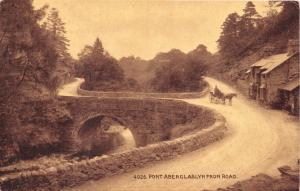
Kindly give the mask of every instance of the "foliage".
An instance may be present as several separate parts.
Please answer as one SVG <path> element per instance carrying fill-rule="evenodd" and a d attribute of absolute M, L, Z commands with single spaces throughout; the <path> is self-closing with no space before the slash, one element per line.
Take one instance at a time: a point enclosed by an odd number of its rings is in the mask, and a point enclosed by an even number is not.
<path fill-rule="evenodd" d="M 287 43 L 288 38 L 294 38 L 298 39 L 299 24 L 299 3 L 295 1 L 270 1 L 269 5 L 269 9 L 266 17 L 259 16 L 255 8 L 255 5 L 250 1 L 246 3 L 245 9 L 243 9 L 243 15 L 240 16 L 236 13 L 232 13 L 228 15 L 222 26 L 222 32 L 217 42 L 218 42 L 219 51 L 223 57 L 227 58 L 236 57 L 240 55 L 244 52 L 254 47 L 262 45 L 271 40 L 272 37 L 281 33 L 287 33 L 282 37 L 286 38 L 279 45 L 275 45 L 280 48 L 285 48 Z M 278 7 L 282 8 L 280 12 L 277 11 Z"/>
<path fill-rule="evenodd" d="M 298 37 L 299 27 L 299 2 L 295 1 L 280 1 L 278 2 L 273 2 L 276 4 L 272 6 L 274 6 L 281 7 L 281 11 L 275 16 L 274 17 L 274 12 L 271 13 L 267 16 L 271 19 L 273 19 L 273 25 L 266 25 L 266 26 L 263 33 L 264 37 L 269 36 L 271 35 L 269 34 L 277 34 L 283 31 L 287 31 L 289 34 L 287 35 L 291 38 L 300 38 Z M 273 9 L 269 10 L 272 11 L 272 10 Z"/>
<path fill-rule="evenodd" d="M 81 53 L 79 53 L 79 66 L 77 66 L 80 74 L 85 80 L 84 88 L 90 90 L 99 90 L 108 91 L 122 89 L 126 84 L 123 70 L 121 68 L 118 64 L 118 61 L 114 58 L 108 55 L 104 50 L 101 41 L 97 38 L 93 46 L 88 46 L 90 45 L 85 46 Z"/>
<path fill-rule="evenodd" d="M 239 45 L 238 41 L 240 33 L 239 35 L 238 23 L 239 25 L 240 16 L 236 13 L 231 13 L 226 19 L 222 26 L 223 31 L 222 32 L 220 37 L 218 41 L 220 50 L 223 54 L 234 53 L 239 49 Z"/>
<path fill-rule="evenodd" d="M 30 0 L 20 1 L 22 0 L 3 0 L 0 5 L 0 15 L 1 13 L 0 21 L 1 29 L 0 27 L 1 38 L 0 51 L 1 55 L 0 64 L 1 68 L 0 72 L 1 84 L 1 95 L 1 99 L 7 99 L 20 93 L 21 87 L 35 82 L 36 86 L 41 85 L 49 88 L 51 81 L 51 75 L 56 66 L 57 55 L 52 44 L 47 31 L 41 27 L 38 23 L 41 18 L 41 14 L 42 10 L 34 11 Z"/>
<path fill-rule="evenodd" d="M 54 45 L 55 49 L 58 54 L 60 58 L 62 58 L 70 56 L 68 52 L 69 41 L 66 37 L 65 23 L 63 22 L 59 16 L 59 13 L 57 9 L 56 8 L 52 8 L 50 11 L 49 15 L 48 13 L 47 21 L 43 23 L 43 27 L 49 31 L 49 34 L 51 41 Z"/>
<path fill-rule="evenodd" d="M 28 116 L 28 113 L 19 113 L 23 103 L 29 100 L 38 100 L 53 99 L 52 94 L 54 94 L 59 84 L 57 77 L 53 74 L 55 73 L 60 56 L 59 41 L 53 41 L 53 36 L 52 32 L 41 24 L 46 15 L 47 6 L 42 7 L 41 9 L 35 10 L 32 5 L 32 0 L 4 0 L 0 2 L 0 129 L 0 140 L 5 136 L 5 141 L 0 143 L 0 147 L 5 149 L 0 149 L 0 166 L 2 161 L 10 161 L 18 150 L 19 145 L 17 143 L 15 133 L 23 131 L 15 129 L 22 127 L 20 120 L 20 114 L 24 117 Z"/>
<path fill-rule="evenodd" d="M 56 65 L 56 69 L 54 73 L 53 74 L 53 81 L 55 81 L 57 85 L 57 86 L 65 82 L 66 78 L 71 78 L 74 73 L 74 61 L 68 51 L 69 41 L 66 36 L 66 33 L 65 24 L 60 17 L 59 14 L 58 10 L 55 8 L 51 8 L 50 12 L 49 12 L 46 20 L 42 25 L 43 28 L 48 31 L 49 35 L 49 37 L 58 57 Z"/>
<path fill-rule="evenodd" d="M 132 78 L 136 80 L 138 86 L 135 90 L 147 92 L 164 91 L 194 91 L 190 89 L 200 89 L 190 87 L 197 86 L 199 80 L 190 79 L 184 79 L 183 75 L 184 76 L 190 74 L 184 73 L 183 74 L 179 67 L 185 67 L 187 72 L 191 68 L 188 68 L 187 61 L 189 61 L 192 68 L 192 70 L 198 67 L 198 69 L 203 66 L 203 69 L 206 70 L 206 65 L 211 64 L 212 58 L 212 53 L 208 52 L 206 46 L 199 44 L 195 49 L 191 51 L 186 54 L 177 49 L 173 49 L 168 52 L 161 52 L 156 55 L 153 59 L 149 60 L 144 60 L 138 57 L 130 56 L 121 58 L 119 61 L 120 66 L 124 69 L 126 76 Z M 169 85 L 176 82 L 172 82 L 172 80 L 179 81 L 181 82 L 176 85 L 181 87 L 174 88 L 175 85 Z M 202 68 L 201 68 L 199 74 L 202 75 Z M 176 73 L 177 72 L 178 74 L 171 75 L 171 73 Z M 188 81 L 183 82 L 183 80 L 190 80 Z M 196 74 L 191 75 L 196 77 Z M 197 76 L 198 79 L 202 77 Z M 199 87 L 203 85 L 200 84 Z M 160 76 L 163 75 L 164 77 Z"/>
<path fill-rule="evenodd" d="M 161 53 L 157 55 L 156 60 L 164 63 L 158 68 L 156 70 L 154 78 L 150 81 L 151 87 L 154 91 L 165 92 L 181 92 L 196 91 L 200 91 L 204 88 L 205 84 L 202 80 L 202 76 L 206 73 L 206 66 L 203 61 L 194 59 L 196 57 L 190 57 L 178 50 L 174 49 L 167 53 Z"/>
<path fill-rule="evenodd" d="M 222 32 L 218 40 L 220 52 L 224 55 L 235 55 L 239 54 L 242 47 L 244 47 L 255 38 L 257 33 L 259 29 L 259 20 L 260 16 L 257 12 L 253 3 L 249 0 L 243 10 L 243 15 L 239 16 L 237 13 L 233 13 L 229 14 L 222 26 Z"/>
<path fill-rule="evenodd" d="M 119 60 L 119 64 L 120 66 L 124 71 L 125 76 L 130 79 L 127 80 L 128 85 L 129 89 L 139 91 L 147 91 L 147 84 L 150 79 L 154 76 L 154 69 L 150 67 L 150 62 L 146 60 L 144 60 L 138 57 L 130 56 L 128 57 L 123 57 Z M 132 81 L 134 80 L 135 82 Z"/>

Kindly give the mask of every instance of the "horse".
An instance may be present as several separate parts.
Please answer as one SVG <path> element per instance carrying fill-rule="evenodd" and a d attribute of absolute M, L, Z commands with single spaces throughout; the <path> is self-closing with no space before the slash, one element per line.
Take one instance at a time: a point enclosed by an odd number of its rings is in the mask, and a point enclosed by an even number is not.
<path fill-rule="evenodd" d="M 211 103 L 215 102 L 213 103 L 218 103 L 220 100 L 224 105 L 225 103 L 225 95 L 221 92 L 216 93 L 212 92 L 210 92 L 209 98 Z"/>
<path fill-rule="evenodd" d="M 224 97 L 225 103 L 227 98 L 229 102 L 229 105 L 232 105 L 232 99 L 233 97 L 237 97 L 237 94 L 235 93 L 227 93 L 229 94 L 225 94 Z"/>

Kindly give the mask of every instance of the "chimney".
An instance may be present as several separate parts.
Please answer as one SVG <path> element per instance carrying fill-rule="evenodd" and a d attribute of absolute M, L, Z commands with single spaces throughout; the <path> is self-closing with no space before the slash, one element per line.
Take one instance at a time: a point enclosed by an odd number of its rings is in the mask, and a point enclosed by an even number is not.
<path fill-rule="evenodd" d="M 290 39 L 288 42 L 288 50 L 287 48 L 288 55 L 291 55 L 296 53 L 299 52 L 299 40 L 295 39 Z"/>

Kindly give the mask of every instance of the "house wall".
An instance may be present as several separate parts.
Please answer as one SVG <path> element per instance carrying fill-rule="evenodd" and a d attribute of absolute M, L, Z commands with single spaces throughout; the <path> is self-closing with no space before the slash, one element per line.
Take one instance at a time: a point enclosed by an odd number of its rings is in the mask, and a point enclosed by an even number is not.
<path fill-rule="evenodd" d="M 277 95 L 278 91 L 278 87 L 287 82 L 290 77 L 296 74 L 299 74 L 299 66 L 298 62 L 299 58 L 299 55 L 295 55 L 295 56 L 291 58 L 273 70 L 269 73 L 267 75 L 265 79 L 263 77 L 261 83 L 265 83 L 266 84 L 267 94 L 267 99 L 265 100 L 267 104 L 269 104 L 276 100 Z"/>
<path fill-rule="evenodd" d="M 289 92 L 289 94 L 287 102 L 288 105 L 291 106 L 291 110 L 290 112 L 295 115 L 299 115 L 299 87 L 293 90 L 294 91 Z"/>
<path fill-rule="evenodd" d="M 252 67 L 251 70 L 249 80 L 251 84 L 252 82 L 253 86 L 254 87 L 249 86 L 249 97 L 254 98 L 252 99 L 256 99 L 259 97 L 257 97 L 259 85 L 261 80 L 260 76 L 259 72 L 260 74 L 260 68 L 258 67 Z"/>
<path fill-rule="evenodd" d="M 289 66 L 289 72 L 288 77 L 292 77 L 290 76 L 297 74 L 299 75 L 299 54 L 298 54 L 294 56 L 288 60 Z"/>
<path fill-rule="evenodd" d="M 277 95 L 278 91 L 278 87 L 284 83 L 287 79 L 288 69 L 288 64 L 282 64 L 282 65 L 278 67 L 272 71 L 268 74 L 267 75 L 265 80 L 266 84 L 267 94 L 266 99 L 266 103 L 269 104 L 276 100 Z"/>

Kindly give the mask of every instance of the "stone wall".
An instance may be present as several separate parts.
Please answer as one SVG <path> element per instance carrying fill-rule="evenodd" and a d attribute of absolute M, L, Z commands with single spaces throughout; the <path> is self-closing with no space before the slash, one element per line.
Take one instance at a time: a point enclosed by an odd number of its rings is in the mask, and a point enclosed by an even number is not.
<path fill-rule="evenodd" d="M 133 149 L 119 153 L 96 157 L 92 159 L 73 162 L 65 165 L 50 168 L 31 172 L 8 176 L 4 177 L 0 177 L 0 187 L 2 191 L 15 190 L 59 190 L 64 187 L 68 187 L 75 186 L 92 179 L 99 179 L 104 177 L 131 171 L 137 168 L 142 167 L 146 164 L 157 161 L 173 158 L 178 155 L 198 149 L 223 138 L 225 134 L 226 130 L 225 120 L 224 117 L 217 113 L 214 112 L 215 123 L 204 130 L 172 140 L 148 145 L 147 146 Z"/>
<path fill-rule="evenodd" d="M 107 98 L 125 98 L 123 97 L 130 98 L 170 98 L 181 99 L 194 98 L 198 98 L 204 96 L 209 90 L 209 88 L 207 87 L 201 92 L 194 92 L 174 93 L 155 93 L 135 92 L 106 92 L 94 91 L 90 91 L 82 89 L 79 87 L 77 90 L 77 91 L 79 95 L 88 96 L 93 96 Z"/>
<path fill-rule="evenodd" d="M 78 137 L 78 133 L 85 123 L 87 121 L 98 116 L 99 118 L 104 117 L 108 117 L 114 119 L 124 126 L 128 127 L 132 133 L 137 146 L 145 146 L 145 145 L 169 139 L 171 134 L 171 130 L 178 125 L 192 125 L 191 129 L 195 129 L 199 130 L 207 127 L 214 123 L 215 120 L 210 109 L 203 107 L 196 106 L 179 100 L 155 99 L 113 98 L 81 97 L 61 97 L 59 101 L 63 102 L 73 119 L 73 128 L 70 129 L 68 135 L 70 136 L 64 138 L 71 141 L 65 144 L 69 146 L 72 145 L 78 148 Z"/>

